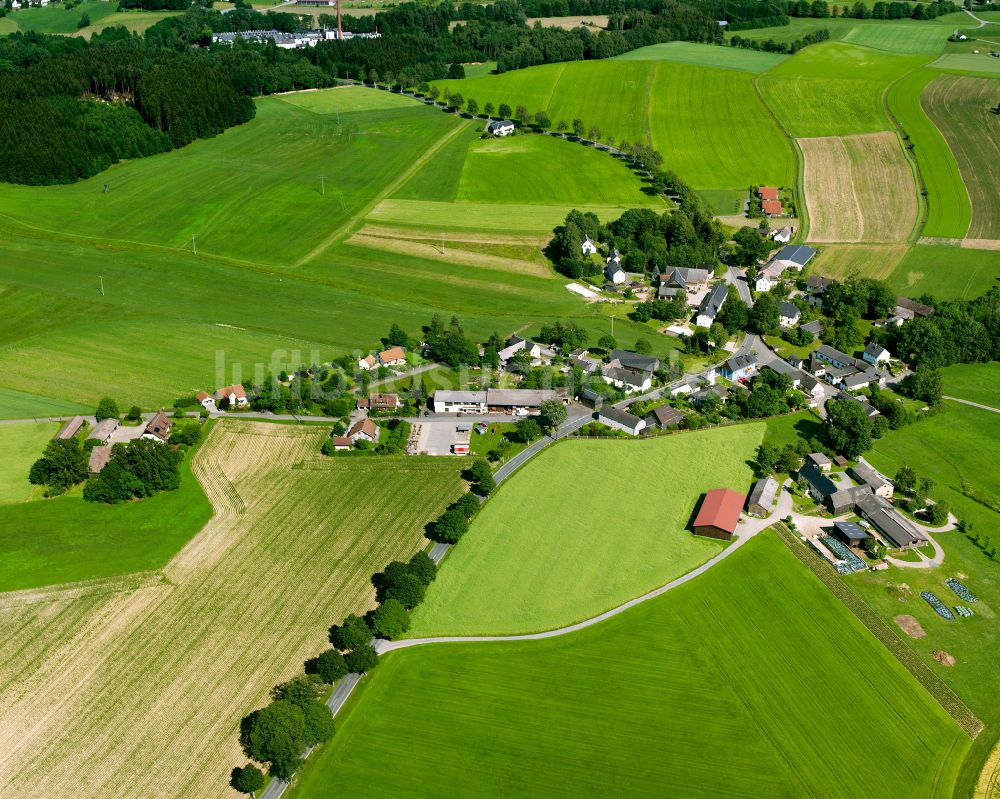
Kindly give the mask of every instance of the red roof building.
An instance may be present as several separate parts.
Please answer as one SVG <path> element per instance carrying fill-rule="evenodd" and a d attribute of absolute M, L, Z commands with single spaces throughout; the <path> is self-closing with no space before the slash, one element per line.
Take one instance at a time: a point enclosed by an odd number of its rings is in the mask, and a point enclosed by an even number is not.
<path fill-rule="evenodd" d="M 731 540 L 736 531 L 745 499 L 744 495 L 730 489 L 715 489 L 708 491 L 703 502 L 693 525 L 695 534 L 727 541 Z"/>
<path fill-rule="evenodd" d="M 775 187 L 759 186 L 758 193 L 762 200 L 778 200 L 778 189 Z"/>
<path fill-rule="evenodd" d="M 762 200 L 762 210 L 765 215 L 772 216 L 781 215 L 783 212 L 781 202 L 776 200 Z"/>

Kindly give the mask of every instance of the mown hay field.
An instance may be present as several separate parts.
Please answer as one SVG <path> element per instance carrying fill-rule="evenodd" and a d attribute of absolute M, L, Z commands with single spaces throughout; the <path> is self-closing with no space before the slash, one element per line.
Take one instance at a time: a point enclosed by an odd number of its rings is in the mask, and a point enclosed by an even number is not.
<path fill-rule="evenodd" d="M 763 42 L 769 40 L 785 43 L 790 43 L 816 30 L 828 30 L 831 41 L 844 41 L 878 50 L 903 54 L 937 54 L 943 51 L 947 43 L 947 38 L 956 25 L 938 20 L 931 21 L 903 20 L 866 20 L 841 18 L 790 18 L 788 25 L 734 32 L 725 34 L 728 41 L 734 35 Z M 958 21 L 963 26 L 969 21 L 968 17 Z"/>
<path fill-rule="evenodd" d="M 3 635 L 17 647 L 6 647 L 0 674 L 0 778 L 6 798 L 235 796 L 227 786 L 230 768 L 244 761 L 237 742 L 240 717 L 266 702 L 269 688 L 301 671 L 302 661 L 324 649 L 327 627 L 349 612 L 363 612 L 375 604 L 370 577 L 392 559 L 407 557 L 424 545 L 423 526 L 461 492 L 460 465 L 451 459 L 386 458 L 321 460 L 317 452 L 325 429 L 228 421 L 217 426 L 196 459 L 195 469 L 215 507 L 216 517 L 165 567 L 163 581 L 138 590 L 67 601 L 61 591 L 31 595 L 32 604 L 17 605 L 17 595 L 6 595 Z"/>
<path fill-rule="evenodd" d="M 580 118 L 588 131 L 595 126 L 615 141 L 649 141 L 663 153 L 665 167 L 674 170 L 697 189 L 735 189 L 755 183 L 792 184 L 796 172 L 792 148 L 754 91 L 751 72 L 664 61 L 613 60 L 554 64 L 459 81 L 440 81 L 437 85 L 476 99 L 480 103 L 523 105 L 532 113 L 543 109 L 555 123 Z"/>
<path fill-rule="evenodd" d="M 972 217 L 967 236 L 972 239 L 1000 239 L 1000 117 L 991 110 L 997 103 L 997 81 L 992 79 L 953 75 L 943 75 L 929 84 L 921 96 L 921 102 L 928 114 L 946 138 L 956 158 L 972 203 Z"/>
<path fill-rule="evenodd" d="M 676 796 L 872 796 L 949 797 L 970 740 L 904 668 L 774 536 L 767 532 L 694 581 L 598 625 L 567 636 L 539 641 L 429 645 L 391 653 L 362 685 L 343 716 L 337 736 L 312 756 L 291 796 L 295 799 L 362 794 L 376 784 L 381 797 L 422 795 L 479 797 Z M 852 750 L 849 767 L 831 752 L 839 741 L 878 741 Z M 454 564 L 446 562 L 440 580 Z"/>
<path fill-rule="evenodd" d="M 796 55 L 758 78 L 757 84 L 765 101 L 791 136 L 798 138 L 840 136 L 892 129 L 882 101 L 883 93 L 892 81 L 926 61 L 926 56 L 898 55 L 838 42 L 826 42 L 805 48 Z"/>
<path fill-rule="evenodd" d="M 940 76 L 934 70 L 922 69 L 908 74 L 893 85 L 887 97 L 889 108 L 911 143 L 926 192 L 927 217 L 922 230 L 922 235 L 941 237 L 964 237 L 968 231 L 972 212 L 969 196 L 954 155 L 947 142 L 922 108 L 922 96 L 929 83 Z"/>
<path fill-rule="evenodd" d="M 515 474 L 485 506 L 415 615 L 411 636 L 469 634 L 515 634 L 554 628 L 588 618 L 670 581 L 716 555 L 721 547 L 717 541 L 695 537 L 686 529 L 700 497 L 709 488 L 728 487 L 738 491 L 749 490 L 751 475 L 747 463 L 765 433 L 764 424 L 751 424 L 643 441 L 573 440 L 552 447 Z M 636 497 L 636 475 L 651 476 L 647 500 Z"/>
<path fill-rule="evenodd" d="M 885 133 L 797 140 L 804 157 L 803 185 L 810 221 L 808 240 L 816 242 L 903 242 L 909 237 L 917 220 L 918 206 L 913 174 L 895 133 Z"/>

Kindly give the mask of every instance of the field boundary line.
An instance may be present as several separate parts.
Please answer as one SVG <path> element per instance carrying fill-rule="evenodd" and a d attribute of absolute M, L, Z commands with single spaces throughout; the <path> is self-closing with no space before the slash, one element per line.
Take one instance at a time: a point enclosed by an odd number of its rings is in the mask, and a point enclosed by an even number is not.
<path fill-rule="evenodd" d="M 472 126 L 463 119 L 455 128 L 443 136 L 417 159 L 393 181 L 374 196 L 346 221 L 333 230 L 327 237 L 308 253 L 293 263 L 292 267 L 300 267 L 319 256 L 335 243 L 349 233 L 353 232 L 353 227 L 364 220 L 378 204 L 402 187 L 406 182 L 454 138 L 462 132 L 469 130 Z"/>
<path fill-rule="evenodd" d="M 984 724 L 963 701 L 877 613 L 857 592 L 834 572 L 825 561 L 821 561 L 783 524 L 775 524 L 773 528 L 792 553 L 843 603 L 862 624 L 928 692 L 967 735 L 974 740 L 985 728 Z"/>
<path fill-rule="evenodd" d="M 924 68 L 928 65 L 925 63 L 902 74 L 888 84 L 881 97 L 881 104 L 886 115 L 894 129 L 896 136 L 914 178 L 918 207 L 917 217 L 913 227 L 907 237 L 906 242 L 913 245 L 921 234 L 929 219 L 929 207 L 927 191 L 927 186 L 913 150 L 909 149 L 903 141 L 908 141 L 912 142 L 898 118 L 892 113 L 889 97 L 895 87 L 904 79 Z"/>
<path fill-rule="evenodd" d="M 796 191 L 797 197 L 796 208 L 799 220 L 799 230 L 796 238 L 800 241 L 806 241 L 809 233 L 810 223 L 806 202 L 804 186 L 804 175 L 805 157 L 798 143 L 797 138 L 793 137 L 775 112 L 768 103 L 760 89 L 758 81 L 766 72 L 752 77 L 751 84 L 758 99 L 779 128 L 789 141 L 795 154 L 796 162 Z"/>
<path fill-rule="evenodd" d="M 43 587 L 3 592 L 0 596 L 0 610 L 50 602 L 75 600 L 88 596 L 127 592 L 133 592 L 152 587 L 171 584 L 162 570 L 140 572 L 82 581 L 49 585 Z"/>

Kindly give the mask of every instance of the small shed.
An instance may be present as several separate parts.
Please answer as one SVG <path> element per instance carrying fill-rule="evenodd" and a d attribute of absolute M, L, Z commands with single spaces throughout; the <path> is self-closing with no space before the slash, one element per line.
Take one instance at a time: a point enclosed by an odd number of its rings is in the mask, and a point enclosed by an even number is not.
<path fill-rule="evenodd" d="M 834 524 L 833 532 L 834 537 L 850 547 L 858 549 L 862 548 L 871 535 L 856 523 L 852 522 L 839 521 Z"/>
<path fill-rule="evenodd" d="M 753 516 L 764 517 L 770 515 L 780 487 L 774 477 L 769 476 L 756 481 L 747 499 L 747 512 Z"/>
<path fill-rule="evenodd" d="M 832 461 L 826 454 L 817 452 L 808 455 L 808 460 L 822 471 L 829 472 L 832 467 Z"/>

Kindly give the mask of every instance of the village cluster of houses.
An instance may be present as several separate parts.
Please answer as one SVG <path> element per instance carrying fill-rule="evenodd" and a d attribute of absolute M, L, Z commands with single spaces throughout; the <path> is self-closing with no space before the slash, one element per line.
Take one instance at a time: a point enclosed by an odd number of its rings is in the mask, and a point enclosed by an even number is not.
<path fill-rule="evenodd" d="M 144 425 L 122 425 L 116 417 L 102 420 L 86 433 L 86 439 L 98 442 L 90 451 L 88 466 L 90 474 L 96 474 L 102 471 L 110 460 L 113 445 L 121 443 L 126 443 L 140 438 L 167 444 L 173 422 L 167 414 L 161 411 L 155 415 Z M 66 422 L 56 434 L 55 439 L 67 440 L 76 437 L 84 427 L 85 421 L 82 416 L 76 416 Z"/>
<path fill-rule="evenodd" d="M 314 46 L 320 42 L 342 39 L 372 39 L 381 38 L 381 34 L 376 32 L 361 33 L 322 28 L 315 30 L 303 30 L 290 33 L 273 29 L 215 33 L 212 37 L 213 43 L 233 44 L 238 40 L 264 44 L 273 43 L 275 47 L 282 49 L 294 49 Z M 297 5 L 326 5 L 326 3 L 307 2 L 298 2 Z"/>

